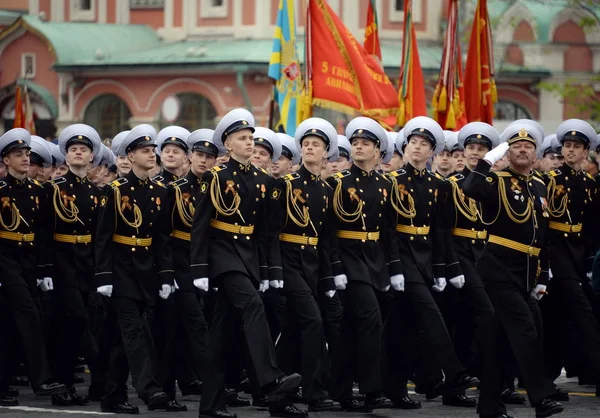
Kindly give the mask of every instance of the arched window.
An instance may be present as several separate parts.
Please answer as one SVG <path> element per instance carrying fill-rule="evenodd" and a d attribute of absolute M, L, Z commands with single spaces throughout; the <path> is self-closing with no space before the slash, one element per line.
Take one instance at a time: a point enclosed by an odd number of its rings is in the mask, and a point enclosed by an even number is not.
<path fill-rule="evenodd" d="M 495 105 L 495 120 L 508 120 L 513 121 L 519 119 L 532 119 L 531 115 L 525 108 L 520 105 L 510 101 L 502 100 L 498 100 Z"/>
<path fill-rule="evenodd" d="M 131 117 L 131 113 L 127 105 L 122 99 L 115 95 L 111 94 L 106 94 L 96 97 L 87 107 L 84 116 L 84 123 L 94 127 L 100 135 L 101 139 L 112 138 L 121 131 L 129 129 L 128 121 Z"/>
<path fill-rule="evenodd" d="M 217 111 L 209 100 L 204 96 L 194 93 L 179 93 L 175 95 L 179 99 L 180 105 L 179 117 L 174 122 L 167 122 L 161 115 L 160 122 L 160 128 L 172 125 L 177 125 L 185 128 L 191 131 L 202 128 L 213 129 L 216 127 L 216 123 Z"/>

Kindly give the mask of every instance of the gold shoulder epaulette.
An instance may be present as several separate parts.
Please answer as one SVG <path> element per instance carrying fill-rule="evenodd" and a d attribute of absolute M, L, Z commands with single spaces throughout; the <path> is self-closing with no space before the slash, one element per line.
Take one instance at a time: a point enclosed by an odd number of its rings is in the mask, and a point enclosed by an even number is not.
<path fill-rule="evenodd" d="M 504 171 L 496 171 L 495 174 L 499 177 L 511 177 L 513 176 L 510 172 Z"/>
<path fill-rule="evenodd" d="M 550 176 L 553 177 L 561 175 L 561 171 L 558 169 L 554 169 L 556 170 L 552 170 L 547 173 L 549 177 Z"/>
<path fill-rule="evenodd" d="M 263 172 L 263 173 L 268 175 L 270 176 L 269 172 L 266 170 L 262 168 L 259 168 L 259 171 Z"/>
<path fill-rule="evenodd" d="M 175 180 L 169 183 L 169 185 L 176 187 L 179 187 L 184 185 L 188 183 L 188 182 L 187 178 L 183 177 L 182 178 Z"/>
<path fill-rule="evenodd" d="M 209 170 L 210 172 L 215 173 L 216 173 L 224 169 L 226 167 L 221 165 L 219 166 L 215 166 Z"/>
<path fill-rule="evenodd" d="M 455 182 L 463 179 L 464 177 L 464 175 L 458 173 L 448 178 L 449 181 Z"/>
<path fill-rule="evenodd" d="M 406 172 L 404 169 L 398 169 L 400 170 L 393 171 L 389 173 L 388 174 L 389 177 L 396 177 L 401 176 L 407 173 Z"/>
<path fill-rule="evenodd" d="M 125 184 L 127 184 L 128 180 L 125 178 L 120 178 L 111 182 L 110 185 L 111 187 L 115 188 Z"/>
<path fill-rule="evenodd" d="M 531 177 L 533 177 L 534 181 L 535 180 L 539 182 L 545 186 L 546 184 L 541 178 L 535 175 Z"/>
<path fill-rule="evenodd" d="M 164 179 L 164 177 L 160 175 L 157 175 L 151 178 L 151 180 L 155 182 L 162 182 Z"/>
<path fill-rule="evenodd" d="M 446 178 L 439 174 L 439 173 L 431 171 L 429 171 L 430 173 L 439 179 L 445 181 L 446 179 Z"/>
<path fill-rule="evenodd" d="M 63 176 L 50 180 L 50 183 L 54 185 L 58 185 L 63 183 L 67 181 L 66 180 Z"/>
<path fill-rule="evenodd" d="M 28 178 L 30 182 L 38 186 L 42 187 L 42 184 L 36 180 L 31 178 Z"/>
<path fill-rule="evenodd" d="M 351 174 L 349 170 L 345 170 L 341 171 L 332 175 L 331 177 L 338 179 L 340 179 L 344 177 L 348 176 Z"/>
<path fill-rule="evenodd" d="M 154 183 L 164 188 L 166 188 L 165 184 L 162 182 L 158 180 L 153 180 Z"/>
<path fill-rule="evenodd" d="M 293 172 L 293 173 L 286 174 L 283 178 L 283 180 L 288 181 L 294 180 L 299 178 L 300 176 L 297 172 Z"/>
<path fill-rule="evenodd" d="M 584 175 L 590 179 L 594 181 L 596 181 L 594 177 L 590 175 L 587 171 L 584 171 Z"/>

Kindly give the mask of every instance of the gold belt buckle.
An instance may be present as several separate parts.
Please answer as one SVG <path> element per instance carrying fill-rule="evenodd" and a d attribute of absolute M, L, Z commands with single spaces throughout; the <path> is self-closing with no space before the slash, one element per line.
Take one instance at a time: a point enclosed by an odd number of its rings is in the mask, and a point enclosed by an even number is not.
<path fill-rule="evenodd" d="M 366 237 L 368 240 L 372 240 L 374 239 L 373 237 L 373 233 L 369 232 L 366 233 Z"/>
<path fill-rule="evenodd" d="M 142 244 L 142 240 L 139 238 L 138 237 L 135 241 L 135 245 L 137 246 L 141 246 Z"/>
<path fill-rule="evenodd" d="M 241 226 L 239 229 L 239 233 L 245 234 L 249 234 L 250 232 L 250 228 L 246 226 Z"/>
<path fill-rule="evenodd" d="M 313 237 L 309 237 L 308 240 L 308 244 L 311 245 L 317 245 L 318 241 L 318 239 Z"/>
<path fill-rule="evenodd" d="M 416 230 L 416 234 L 419 235 L 423 235 L 422 231 L 423 233 L 423 231 L 422 227 L 417 227 Z"/>
<path fill-rule="evenodd" d="M 486 235 L 486 231 L 476 231 L 476 238 L 479 239 L 485 239 Z"/>
<path fill-rule="evenodd" d="M 527 252 L 529 256 L 533 256 L 534 254 L 534 248 L 532 247 L 528 247 L 528 248 Z"/>
<path fill-rule="evenodd" d="M 76 243 L 82 243 L 83 241 L 83 237 L 79 235 L 77 235 L 76 238 Z"/>
<path fill-rule="evenodd" d="M 27 237 L 26 234 L 21 234 L 21 241 L 25 242 L 27 241 Z"/>

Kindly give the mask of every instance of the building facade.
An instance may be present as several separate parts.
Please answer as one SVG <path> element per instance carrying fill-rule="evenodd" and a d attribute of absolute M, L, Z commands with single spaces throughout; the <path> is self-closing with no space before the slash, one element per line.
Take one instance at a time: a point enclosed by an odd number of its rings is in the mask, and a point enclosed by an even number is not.
<path fill-rule="evenodd" d="M 252 110 L 261 125 L 267 124 L 273 82 L 266 76 L 279 0 L 30 0 L 19 4 L 16 11 L 0 10 L 0 130 L 11 127 L 14 116 L 14 91 L 17 82 L 28 85 L 39 133 L 52 137 L 52 129 L 80 121 L 95 126 L 103 137 L 110 138 L 123 129 L 141 123 L 150 123 L 158 127 L 176 123 L 190 129 L 214 127 L 219 118 L 233 108 L 242 106 Z M 539 120 L 547 130 L 553 130 L 564 118 L 573 116 L 560 98 L 537 87 L 541 80 L 559 84 L 573 78 L 586 83 L 600 72 L 600 24 L 583 29 L 579 22 L 591 12 L 568 8 L 565 1 L 553 1 L 550 6 L 539 0 L 489 0 L 489 7 L 494 29 L 494 47 L 499 101 L 496 108 L 499 130 L 508 121 L 522 116 Z M 440 64 L 447 2 L 438 0 L 412 0 L 422 66 L 428 83 L 427 96 L 432 96 Z M 399 77 L 404 0 L 376 0 L 384 68 L 393 81 Z M 368 0 L 327 0 L 357 39 L 363 40 Z M 306 1 L 297 1 L 298 34 L 303 36 Z M 461 7 L 465 17 L 472 16 L 472 1 L 465 0 Z M 322 113 L 342 124 L 348 116 Z"/>

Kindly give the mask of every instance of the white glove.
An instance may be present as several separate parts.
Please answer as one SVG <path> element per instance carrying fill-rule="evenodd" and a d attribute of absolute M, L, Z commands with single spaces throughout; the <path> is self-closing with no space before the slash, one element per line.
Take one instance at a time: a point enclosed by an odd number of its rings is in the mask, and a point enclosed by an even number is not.
<path fill-rule="evenodd" d="M 206 292 L 208 292 L 209 286 L 209 282 L 208 278 L 199 278 L 193 280 L 193 285 L 197 288 Z"/>
<path fill-rule="evenodd" d="M 586 273 L 586 277 L 590 280 L 592 279 L 592 273 L 591 271 Z"/>
<path fill-rule="evenodd" d="M 272 288 L 278 289 L 283 288 L 283 281 L 281 280 L 277 280 L 279 281 L 269 281 L 269 287 L 274 287 Z"/>
<path fill-rule="evenodd" d="M 497 161 L 501 160 L 509 149 L 509 145 L 507 142 L 503 142 L 485 154 L 484 159 L 488 162 L 493 166 Z"/>
<path fill-rule="evenodd" d="M 551 279 L 553 278 L 553 274 L 551 269 L 549 269 L 548 274 L 548 278 Z"/>
<path fill-rule="evenodd" d="M 546 293 L 546 290 L 547 286 L 545 285 L 537 284 L 533 290 L 532 289 L 531 295 L 539 301 Z"/>
<path fill-rule="evenodd" d="M 260 282 L 259 287 L 259 292 L 265 292 L 269 287 L 269 282 L 268 280 L 264 280 Z"/>
<path fill-rule="evenodd" d="M 48 277 L 45 277 L 45 278 L 37 280 L 37 284 L 41 289 L 44 293 L 50 290 L 53 290 L 53 283 L 52 278 Z"/>
<path fill-rule="evenodd" d="M 446 281 L 446 279 L 442 277 L 443 278 L 435 278 L 434 281 L 435 284 L 432 287 L 434 291 L 439 292 L 443 292 L 447 284 Z"/>
<path fill-rule="evenodd" d="M 174 280 L 174 286 L 173 286 L 175 290 L 178 290 L 179 289 L 178 282 L 177 284 L 176 280 Z"/>
<path fill-rule="evenodd" d="M 453 278 L 448 281 L 456 288 L 459 289 L 463 287 L 465 283 L 465 279 L 464 275 L 460 275 L 458 276 Z"/>
<path fill-rule="evenodd" d="M 105 296 L 110 297 L 111 297 L 113 289 L 113 286 L 111 285 L 105 285 L 97 288 L 97 292 Z"/>
<path fill-rule="evenodd" d="M 348 282 L 347 276 L 344 274 L 340 274 L 342 275 L 335 276 L 334 279 L 335 285 L 337 290 L 345 290 Z"/>
<path fill-rule="evenodd" d="M 334 290 L 329 290 L 331 291 L 326 291 L 325 294 L 328 298 L 333 298 L 334 294 L 335 296 L 336 291 Z"/>
<path fill-rule="evenodd" d="M 159 295 L 162 299 L 166 300 L 169 296 L 171 293 L 171 286 L 169 285 L 162 285 L 160 290 L 159 291 Z"/>
<path fill-rule="evenodd" d="M 404 291 L 405 289 L 405 279 L 403 275 L 399 274 L 400 275 L 395 275 L 390 278 L 391 286 L 394 290 L 399 291 Z"/>
<path fill-rule="evenodd" d="M 385 292 L 389 291 L 389 290 L 391 286 L 390 285 L 386 286 L 383 290 Z"/>

